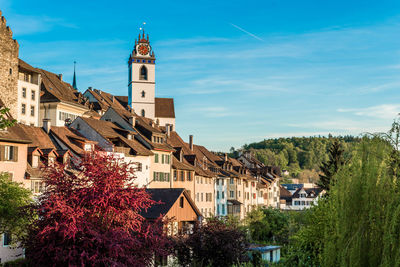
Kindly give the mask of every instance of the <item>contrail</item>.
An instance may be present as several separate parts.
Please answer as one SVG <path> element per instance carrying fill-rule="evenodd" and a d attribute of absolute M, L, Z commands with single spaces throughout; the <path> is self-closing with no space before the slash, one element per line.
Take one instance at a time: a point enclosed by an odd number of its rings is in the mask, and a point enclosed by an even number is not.
<path fill-rule="evenodd" d="M 249 32 L 242 28 L 232 23 L 229 24 L 241 31 L 258 40 L 263 41 L 264 41 L 263 39 L 250 32 Z"/>

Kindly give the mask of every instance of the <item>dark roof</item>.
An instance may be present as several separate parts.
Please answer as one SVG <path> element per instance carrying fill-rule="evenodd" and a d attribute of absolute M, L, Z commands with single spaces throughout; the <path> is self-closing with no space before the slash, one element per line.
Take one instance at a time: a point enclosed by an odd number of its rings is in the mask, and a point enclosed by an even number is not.
<path fill-rule="evenodd" d="M 128 96 L 115 96 L 115 97 L 120 103 L 120 104 L 126 108 L 129 104 L 128 103 Z"/>
<path fill-rule="evenodd" d="M 233 199 L 229 199 L 226 201 L 234 205 L 241 205 L 242 203 L 237 200 Z"/>
<path fill-rule="evenodd" d="M 281 185 L 280 188 L 280 199 L 284 199 L 287 200 L 287 201 L 292 199 L 292 195 L 286 188 Z"/>
<path fill-rule="evenodd" d="M 146 212 L 142 212 L 141 214 L 144 218 L 149 219 L 156 219 L 161 216 L 165 216 L 184 191 L 186 189 L 180 188 L 169 188 L 165 189 L 145 189 L 151 195 L 151 199 L 157 202 L 161 202 L 161 204 L 156 204 L 150 207 Z"/>
<path fill-rule="evenodd" d="M 294 190 L 298 190 L 296 189 L 301 188 L 305 185 L 301 184 L 282 184 L 283 187 L 290 191 Z"/>
<path fill-rule="evenodd" d="M 164 118 L 175 118 L 174 103 L 174 99 L 172 98 L 155 98 L 155 117 Z"/>
<path fill-rule="evenodd" d="M 37 69 L 33 67 L 24 61 L 20 59 L 19 60 L 19 64 L 18 62 L 19 68 L 21 68 L 27 70 L 31 72 L 38 73 L 40 73 Z"/>
<path fill-rule="evenodd" d="M 306 193 L 306 197 L 309 198 L 314 198 L 318 196 L 323 190 L 324 189 L 316 187 L 314 188 L 304 188 L 304 189 Z M 293 198 L 299 198 L 299 192 L 300 192 L 302 188 L 298 188 L 294 194 L 293 193 Z M 315 196 L 311 196 L 312 192 L 314 195 Z"/>

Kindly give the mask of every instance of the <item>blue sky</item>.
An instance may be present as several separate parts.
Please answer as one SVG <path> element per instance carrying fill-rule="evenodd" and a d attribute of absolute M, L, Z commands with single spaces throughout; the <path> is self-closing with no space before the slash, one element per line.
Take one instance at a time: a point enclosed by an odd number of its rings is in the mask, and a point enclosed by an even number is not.
<path fill-rule="evenodd" d="M 223 150 L 271 137 L 352 134 L 367 132 L 387 131 L 392 121 L 400 111 L 400 1 L 284 1 L 119 1 L 42 1 L 0 0 L 0 7 L 20 44 L 20 57 L 33 65 L 57 73 L 63 73 L 65 80 L 72 81 L 73 61 L 77 61 L 78 88 L 83 92 L 89 85 L 118 95 L 127 95 L 127 61 L 142 22 L 147 22 L 146 29 L 157 58 L 156 72 L 156 94 L 161 97 L 175 97 L 178 133 L 187 141 L 189 134 L 194 134 L 194 141 L 213 150 Z"/>

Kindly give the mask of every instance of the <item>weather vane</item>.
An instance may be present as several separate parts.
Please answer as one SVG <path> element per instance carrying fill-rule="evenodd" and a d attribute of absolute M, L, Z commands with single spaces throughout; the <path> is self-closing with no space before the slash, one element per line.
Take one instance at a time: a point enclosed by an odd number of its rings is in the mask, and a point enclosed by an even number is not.
<path fill-rule="evenodd" d="M 144 28 L 146 24 L 146 22 L 143 22 L 142 25 L 142 27 L 140 27 L 140 30 L 143 31 L 144 34 Z"/>

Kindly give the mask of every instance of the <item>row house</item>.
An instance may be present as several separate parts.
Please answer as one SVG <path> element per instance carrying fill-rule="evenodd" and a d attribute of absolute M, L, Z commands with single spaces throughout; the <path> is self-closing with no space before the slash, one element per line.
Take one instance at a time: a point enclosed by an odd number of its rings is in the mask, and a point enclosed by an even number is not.
<path fill-rule="evenodd" d="M 283 184 L 280 188 L 280 208 L 283 210 L 302 210 L 307 209 L 317 204 L 318 200 L 325 194 L 325 190 L 316 186 L 312 184 Z M 288 189 L 298 188 L 293 192 Z"/>
<path fill-rule="evenodd" d="M 252 176 L 256 178 L 259 191 L 257 193 L 256 197 L 257 201 L 257 205 L 263 207 L 268 207 L 279 208 L 280 202 L 279 194 L 280 194 L 279 186 L 280 176 L 280 168 L 276 167 L 267 166 L 255 158 L 251 151 L 246 151 L 239 156 L 238 161 L 242 163 L 246 168 L 248 168 Z"/>
<path fill-rule="evenodd" d="M 174 183 L 173 187 L 178 188 L 181 186 L 190 192 L 192 198 L 204 217 L 207 217 L 215 215 L 215 198 L 214 183 L 216 175 L 206 160 L 204 160 L 203 156 L 197 148 L 197 146 L 193 145 L 193 136 L 190 137 L 189 143 L 184 142 L 177 132 L 171 131 L 171 127 L 166 126 L 165 129 L 167 136 L 167 141 L 176 151 L 174 154 L 176 159 L 181 163 L 191 168 L 193 176 L 189 177 L 180 177 L 178 172 L 176 177 L 179 183 Z M 174 174 L 174 182 L 175 180 L 175 172 Z"/>

